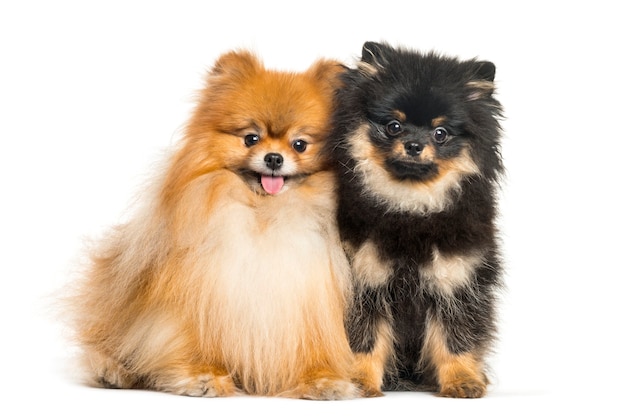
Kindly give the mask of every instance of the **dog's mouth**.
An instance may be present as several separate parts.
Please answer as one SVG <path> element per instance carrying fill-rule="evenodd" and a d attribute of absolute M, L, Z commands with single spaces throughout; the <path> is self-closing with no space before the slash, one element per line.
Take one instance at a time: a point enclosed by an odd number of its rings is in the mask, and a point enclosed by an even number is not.
<path fill-rule="evenodd" d="M 386 159 L 386 167 L 389 172 L 394 175 L 397 179 L 402 180 L 425 181 L 436 177 L 439 171 L 437 163 L 431 162 L 419 162 L 412 160 L 394 158 Z"/>
<path fill-rule="evenodd" d="M 286 177 L 284 176 L 278 176 L 273 174 L 271 175 L 262 174 L 258 174 L 260 183 L 262 187 L 265 192 L 271 195 L 276 195 L 282 190 L 285 183 Z"/>
<path fill-rule="evenodd" d="M 291 179 L 299 176 L 291 176 L 280 175 L 276 173 L 261 173 L 248 169 L 240 170 L 240 174 L 248 184 L 252 191 L 263 192 L 269 195 L 276 195 L 285 189 L 287 184 L 291 181 Z"/>

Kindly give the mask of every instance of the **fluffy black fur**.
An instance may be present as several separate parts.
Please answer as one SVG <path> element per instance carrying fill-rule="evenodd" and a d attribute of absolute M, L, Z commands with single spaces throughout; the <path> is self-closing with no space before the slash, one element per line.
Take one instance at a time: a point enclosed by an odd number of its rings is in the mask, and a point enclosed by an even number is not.
<path fill-rule="evenodd" d="M 364 44 L 361 62 L 343 76 L 345 85 L 339 95 L 331 150 L 338 164 L 340 195 L 338 218 L 342 239 L 353 258 L 366 243 L 376 249 L 377 258 L 367 261 L 368 266 L 378 263 L 389 267 L 387 277 L 355 277 L 356 297 L 349 311 L 347 328 L 353 350 L 361 354 L 371 353 L 377 344 L 381 322 L 388 324 L 392 330 L 391 353 L 385 361 L 383 390 L 431 388 L 442 392 L 444 378 L 437 376 L 436 360 L 424 359 L 423 348 L 429 322 L 436 321 L 445 334 L 445 344 L 451 355 L 471 353 L 481 364 L 493 343 L 496 332 L 495 302 L 501 283 L 501 266 L 495 222 L 497 214 L 496 196 L 503 169 L 500 152 L 500 131 L 501 106 L 494 96 L 495 66 L 489 62 L 460 59 L 369 42 Z M 474 169 L 460 174 L 457 181 L 437 195 L 444 204 L 435 205 L 421 203 L 420 192 L 389 198 L 380 195 L 370 183 L 384 180 L 363 174 L 363 159 L 354 156 L 362 141 L 371 141 L 373 153 L 367 160 L 378 158 L 388 175 L 391 186 L 436 188 L 444 163 L 451 162 L 454 171 L 459 159 L 474 165 Z M 465 279 L 446 278 L 454 285 L 449 290 L 423 277 L 424 268 L 432 263 L 435 250 L 443 255 L 465 258 L 480 255 L 480 263 L 470 264 L 471 270 Z M 454 397 L 481 397 L 484 392 L 461 389 L 443 394 Z M 440 145 L 435 139 L 440 134 L 432 124 L 438 118 L 448 135 Z M 391 151 L 397 142 L 404 148 L 404 155 L 399 157 Z M 429 146 L 432 158 L 420 161 L 420 155 Z M 400 133 L 393 123 L 400 122 Z"/>

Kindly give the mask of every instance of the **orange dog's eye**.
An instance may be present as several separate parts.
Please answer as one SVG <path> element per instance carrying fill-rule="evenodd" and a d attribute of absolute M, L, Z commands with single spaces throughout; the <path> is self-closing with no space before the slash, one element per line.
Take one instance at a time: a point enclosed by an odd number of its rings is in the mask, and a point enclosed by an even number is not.
<path fill-rule="evenodd" d="M 244 142 L 247 147 L 250 147 L 258 143 L 260 139 L 261 138 L 257 135 L 255 134 L 249 134 L 244 137 Z"/>
<path fill-rule="evenodd" d="M 300 153 L 304 152 L 306 149 L 308 144 L 306 141 L 302 140 L 297 140 L 292 143 L 292 145 L 293 149 L 297 152 Z"/>

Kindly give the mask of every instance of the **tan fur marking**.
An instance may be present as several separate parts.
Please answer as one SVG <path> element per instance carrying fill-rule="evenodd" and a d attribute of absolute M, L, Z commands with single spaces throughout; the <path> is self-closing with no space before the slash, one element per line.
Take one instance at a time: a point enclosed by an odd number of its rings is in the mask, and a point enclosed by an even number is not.
<path fill-rule="evenodd" d="M 390 263 L 379 256 L 379 252 L 374 243 L 370 241 L 366 241 L 354 254 L 352 258 L 352 268 L 354 275 L 354 279 L 364 285 L 376 286 L 385 283 L 393 271 L 393 268 Z"/>
<path fill-rule="evenodd" d="M 440 117 L 433 118 L 431 121 L 431 127 L 435 128 L 438 127 L 439 127 L 445 124 L 447 120 L 447 117 L 445 116 L 438 116 Z"/>
<path fill-rule="evenodd" d="M 433 368 L 436 374 L 439 385 L 439 395 L 444 397 L 467 398 L 478 398 L 484 396 L 486 392 L 487 380 L 483 368 L 483 363 L 479 354 L 471 353 L 452 354 L 449 350 L 446 343 L 447 337 L 441 325 L 435 320 L 430 318 L 427 325 L 425 342 L 421 362 Z"/>
<path fill-rule="evenodd" d="M 490 81 L 484 80 L 474 80 L 466 83 L 466 87 L 472 89 L 472 92 L 468 95 L 467 100 L 470 101 L 477 100 L 490 95 L 494 92 L 495 88 L 495 83 Z"/>
<path fill-rule="evenodd" d="M 399 110 L 394 110 L 392 113 L 396 119 L 400 122 L 405 122 L 406 120 L 406 114 L 403 112 Z"/>
<path fill-rule="evenodd" d="M 447 255 L 443 254 L 435 247 L 432 254 L 432 258 L 430 262 L 420 267 L 420 271 L 422 278 L 426 280 L 429 288 L 437 293 L 451 298 L 455 290 L 469 283 L 473 276 L 476 268 L 483 262 L 483 258 L 481 254 L 471 255 Z"/>
<path fill-rule="evenodd" d="M 392 146 L 392 150 L 391 148 L 392 153 L 398 156 L 406 156 L 406 150 L 404 144 L 400 141 L 395 141 Z"/>
<path fill-rule="evenodd" d="M 359 61 L 357 65 L 358 70 L 362 72 L 365 76 L 371 77 L 375 76 L 378 72 L 378 68 L 373 65 L 370 64 L 363 61 Z"/>
<path fill-rule="evenodd" d="M 431 162 L 435 161 L 436 157 L 436 152 L 435 148 L 431 144 L 427 144 L 423 149 L 421 153 L 420 154 L 420 160 L 426 162 Z"/>
<path fill-rule="evenodd" d="M 361 128 L 353 138 L 351 151 L 357 162 L 357 169 L 363 165 L 367 166 L 371 164 L 375 164 L 380 167 L 384 167 L 384 157 L 376 150 L 367 137 L 367 132 L 368 128 L 366 126 L 362 126 Z"/>
<path fill-rule="evenodd" d="M 355 357 L 356 358 L 355 367 L 356 372 L 355 379 L 363 391 L 364 397 L 375 397 L 382 396 L 382 384 L 386 365 L 391 361 L 390 357 L 393 349 L 393 335 L 391 326 L 387 322 L 381 321 L 378 326 L 376 337 L 376 343 L 373 350 L 368 353 L 357 353 Z"/>

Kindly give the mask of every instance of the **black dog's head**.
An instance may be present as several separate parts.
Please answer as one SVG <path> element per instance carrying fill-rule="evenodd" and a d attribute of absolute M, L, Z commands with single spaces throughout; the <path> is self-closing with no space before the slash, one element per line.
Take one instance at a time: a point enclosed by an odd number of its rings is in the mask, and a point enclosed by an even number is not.
<path fill-rule="evenodd" d="M 464 61 L 431 53 L 425 54 L 404 49 L 396 49 L 384 44 L 368 42 L 363 45 L 362 57 L 357 67 L 345 75 L 345 89 L 339 94 L 340 108 L 335 125 L 337 129 L 335 146 L 342 164 L 346 169 L 345 175 L 357 177 L 368 194 L 400 209 L 414 209 L 422 212 L 443 209 L 448 201 L 449 191 L 458 187 L 462 179 L 472 176 L 481 176 L 494 181 L 502 170 L 499 148 L 501 106 L 493 96 L 495 67 L 491 62 L 472 60 Z"/>

